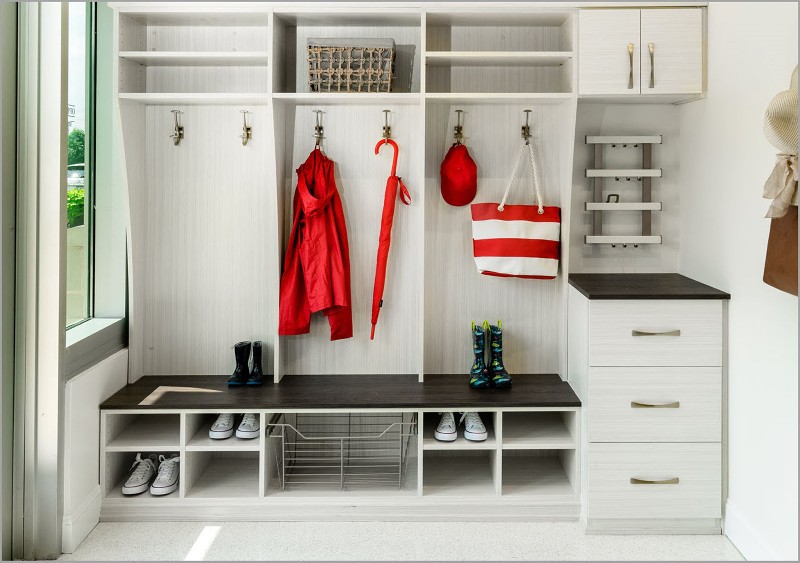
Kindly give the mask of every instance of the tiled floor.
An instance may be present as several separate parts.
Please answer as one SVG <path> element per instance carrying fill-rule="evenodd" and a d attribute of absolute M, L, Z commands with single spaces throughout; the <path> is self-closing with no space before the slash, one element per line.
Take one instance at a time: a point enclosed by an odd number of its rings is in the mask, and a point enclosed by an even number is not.
<path fill-rule="evenodd" d="M 715 561 L 744 559 L 725 536 L 586 536 L 578 523 L 537 523 L 371 522 L 257 522 L 231 523 L 161 522 L 146 523 L 100 523 L 73 554 L 61 556 L 63 560 L 425 560 L 700 560 Z"/>

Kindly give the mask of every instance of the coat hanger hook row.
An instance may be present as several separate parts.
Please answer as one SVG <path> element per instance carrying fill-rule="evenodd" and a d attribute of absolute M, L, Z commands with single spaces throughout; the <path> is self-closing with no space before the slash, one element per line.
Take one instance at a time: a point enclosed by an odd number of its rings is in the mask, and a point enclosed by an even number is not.
<path fill-rule="evenodd" d="M 525 125 L 523 125 L 521 129 L 522 137 L 525 141 L 525 144 L 528 145 L 530 144 L 531 133 L 531 129 L 529 123 L 529 118 L 532 111 L 531 109 L 524 110 L 525 116 Z"/>
<path fill-rule="evenodd" d="M 180 124 L 179 115 L 184 112 L 176 109 L 170 111 L 174 117 L 174 129 L 173 133 L 169 137 L 173 139 L 173 144 L 178 147 L 184 138 L 184 127 Z"/>
<path fill-rule="evenodd" d="M 324 114 L 324 111 L 320 110 L 312 110 L 316 115 L 316 119 L 313 138 L 315 138 L 315 147 L 320 147 L 321 143 L 324 138 L 324 129 L 321 123 L 321 114 Z"/>
<path fill-rule="evenodd" d="M 457 119 L 456 127 L 455 125 L 454 130 L 454 139 L 456 144 L 461 144 L 464 137 L 463 132 L 463 118 L 464 110 L 459 109 L 455 110 Z"/>
<path fill-rule="evenodd" d="M 391 137 L 392 130 L 389 121 L 389 116 L 391 111 L 387 109 L 383 109 L 384 116 L 383 137 L 387 144 Z"/>
<path fill-rule="evenodd" d="M 240 110 L 243 116 L 243 126 L 242 133 L 239 137 L 241 140 L 243 146 L 247 146 L 248 142 L 252 139 L 252 127 L 248 125 L 247 117 L 250 112 L 247 110 Z"/>

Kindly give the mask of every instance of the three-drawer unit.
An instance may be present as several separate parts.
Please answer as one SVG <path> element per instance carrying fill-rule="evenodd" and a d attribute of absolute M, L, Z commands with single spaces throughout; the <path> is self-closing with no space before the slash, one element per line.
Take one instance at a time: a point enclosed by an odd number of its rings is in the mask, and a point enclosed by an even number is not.
<path fill-rule="evenodd" d="M 723 494 L 723 418 L 725 329 L 728 294 L 677 274 L 574 274 L 570 276 L 569 323 L 569 379 L 585 407 L 583 419 L 582 515 L 589 533 L 721 533 Z"/>

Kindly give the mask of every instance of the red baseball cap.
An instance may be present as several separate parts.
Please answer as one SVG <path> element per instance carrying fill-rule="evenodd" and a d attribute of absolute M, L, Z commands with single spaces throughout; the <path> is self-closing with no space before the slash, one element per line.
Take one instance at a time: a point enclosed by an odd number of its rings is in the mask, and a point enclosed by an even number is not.
<path fill-rule="evenodd" d="M 475 197 L 477 190 L 477 166 L 471 157 L 465 145 L 457 143 L 452 145 L 443 160 L 440 169 L 442 198 L 451 206 L 463 206 L 469 204 Z"/>

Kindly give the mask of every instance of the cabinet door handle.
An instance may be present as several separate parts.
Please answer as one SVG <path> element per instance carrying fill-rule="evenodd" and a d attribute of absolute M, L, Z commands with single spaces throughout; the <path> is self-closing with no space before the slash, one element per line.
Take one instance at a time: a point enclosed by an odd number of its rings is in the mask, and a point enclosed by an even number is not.
<path fill-rule="evenodd" d="M 627 46 L 629 57 L 629 76 L 628 89 L 633 89 L 633 82 L 634 78 L 633 71 L 633 65 L 634 43 L 628 43 Z"/>
<path fill-rule="evenodd" d="M 679 478 L 677 477 L 667 479 L 657 480 L 643 479 L 631 477 L 630 479 L 630 483 L 636 485 L 668 485 L 679 484 Z"/>
<path fill-rule="evenodd" d="M 633 401 L 630 404 L 631 408 L 663 408 L 676 409 L 680 407 L 680 403 L 678 401 L 667 403 L 648 403 Z"/>
<path fill-rule="evenodd" d="M 653 336 L 680 336 L 681 334 L 680 328 L 675 330 L 663 331 L 650 331 L 636 330 L 632 330 L 632 337 Z"/>
<path fill-rule="evenodd" d="M 654 43 L 648 43 L 648 47 L 650 59 L 650 75 L 649 88 L 654 88 Z"/>

